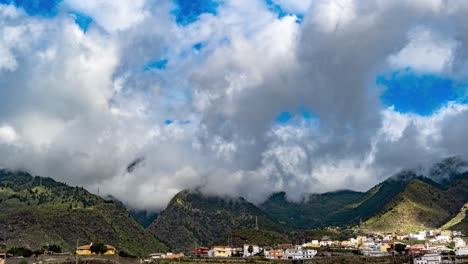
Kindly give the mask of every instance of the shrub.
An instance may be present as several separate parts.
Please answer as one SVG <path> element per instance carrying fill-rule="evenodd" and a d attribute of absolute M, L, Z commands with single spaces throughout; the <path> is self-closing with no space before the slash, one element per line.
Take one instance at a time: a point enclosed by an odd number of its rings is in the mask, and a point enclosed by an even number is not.
<path fill-rule="evenodd" d="M 103 243 L 96 243 L 92 245 L 90 249 L 92 253 L 101 254 L 102 254 L 106 253 L 108 249 L 107 248 Z"/>

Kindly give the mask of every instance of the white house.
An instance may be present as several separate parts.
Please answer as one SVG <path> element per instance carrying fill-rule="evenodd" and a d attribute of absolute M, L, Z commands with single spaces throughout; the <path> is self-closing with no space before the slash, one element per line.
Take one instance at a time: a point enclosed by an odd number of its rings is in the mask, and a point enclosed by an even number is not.
<path fill-rule="evenodd" d="M 416 258 L 414 258 L 414 264 L 440 264 L 442 261 L 442 259 L 440 255 L 438 254 L 425 254 L 424 256 Z"/>
<path fill-rule="evenodd" d="M 317 254 L 317 250 L 309 249 L 302 249 L 303 253 L 303 258 L 305 259 L 309 259 L 313 258 Z"/>
<path fill-rule="evenodd" d="M 256 254 L 260 253 L 260 249 L 258 245 L 250 244 L 244 244 L 243 247 L 243 257 L 247 257 L 254 256 Z M 250 245 L 252 248 L 252 253 L 250 253 L 248 249 L 249 249 Z"/>
<path fill-rule="evenodd" d="M 321 247 L 331 246 L 333 242 L 330 240 L 321 240 L 319 244 Z"/>
<path fill-rule="evenodd" d="M 415 234 L 411 233 L 409 236 L 410 239 L 419 240 L 425 240 L 426 238 L 426 231 L 420 231 L 419 233 Z"/>
<path fill-rule="evenodd" d="M 454 245 L 455 243 L 455 248 L 462 248 L 466 247 L 466 242 L 461 238 L 457 237 L 453 239 Z"/>
<path fill-rule="evenodd" d="M 438 235 L 436 238 L 437 241 L 442 242 L 449 242 L 451 238 L 449 236 L 443 235 Z"/>
<path fill-rule="evenodd" d="M 298 248 L 293 248 L 285 250 L 284 255 L 284 259 L 296 260 L 299 259 L 312 259 L 317 253 L 317 251 L 312 249 L 303 249 L 300 247 L 296 247 Z"/>

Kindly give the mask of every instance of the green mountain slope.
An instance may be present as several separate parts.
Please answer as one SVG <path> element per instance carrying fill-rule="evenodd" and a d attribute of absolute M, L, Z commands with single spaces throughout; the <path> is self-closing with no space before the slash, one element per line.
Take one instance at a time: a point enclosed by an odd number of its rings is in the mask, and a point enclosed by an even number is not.
<path fill-rule="evenodd" d="M 386 180 L 364 193 L 348 192 L 340 192 L 311 196 L 308 201 L 300 203 L 291 203 L 286 200 L 283 193 L 274 194 L 260 207 L 271 216 L 286 224 L 293 225 L 303 228 L 316 228 L 326 226 L 349 226 L 358 225 L 362 220 L 366 229 L 381 230 L 397 230 L 410 231 L 428 228 L 438 228 L 457 214 L 464 203 L 468 201 L 468 174 L 455 173 L 453 166 L 448 166 L 437 164 L 437 175 L 444 175 L 440 184 L 428 178 L 418 175 L 411 171 L 404 171 Z M 445 173 L 441 168 L 446 168 L 449 173 Z M 449 160 L 451 165 L 454 160 Z"/>
<path fill-rule="evenodd" d="M 351 191 L 342 191 L 320 194 L 310 195 L 307 200 L 301 203 L 296 203 L 288 201 L 284 192 L 276 193 L 269 197 L 270 198 L 259 207 L 278 221 L 302 228 L 313 228 L 325 226 L 330 215 L 335 213 L 337 210 L 341 210 L 342 208 L 360 200 L 364 195 L 364 193 Z"/>
<path fill-rule="evenodd" d="M 441 229 L 446 230 L 446 229 L 453 230 L 458 230 L 463 232 L 463 234 L 468 234 L 468 220 L 466 214 L 468 207 L 468 203 L 466 203 L 461 209 L 459 213 L 442 226 Z"/>
<path fill-rule="evenodd" d="M 221 198 L 204 196 L 198 192 L 182 191 L 173 198 L 165 210 L 161 212 L 155 222 L 146 229 L 152 233 L 159 239 L 170 247 L 174 251 L 181 251 L 188 252 L 193 248 L 197 246 L 209 246 L 219 243 L 227 245 L 230 239 L 237 246 L 242 243 L 248 241 L 260 243 L 259 238 L 266 242 L 286 242 L 287 237 L 285 234 L 291 229 L 277 222 L 255 206 L 242 198 L 234 199 L 225 199 Z M 257 217 L 259 230 L 255 230 L 256 222 Z"/>
<path fill-rule="evenodd" d="M 460 209 L 468 200 L 468 174 L 466 173 L 454 179 L 446 185 L 442 185 L 434 182 L 426 178 L 420 178 L 414 179 L 389 203 L 380 212 L 369 219 L 365 222 L 363 227 L 367 229 L 378 230 L 392 230 L 413 231 L 431 228 L 439 228 L 459 213 Z"/>
<path fill-rule="evenodd" d="M 0 170 L 0 230 L 4 230 L 9 245 L 20 245 L 36 249 L 48 244 L 59 244 L 66 250 L 73 251 L 78 239 L 80 244 L 92 242 L 102 242 L 111 244 L 121 250 L 137 255 L 143 255 L 166 247 L 142 228 L 129 214 L 121 203 L 111 200 L 105 200 L 98 196 L 94 195 L 79 187 L 71 187 L 48 178 L 34 177 L 26 173 L 16 173 Z"/>
<path fill-rule="evenodd" d="M 300 203 L 291 203 L 286 200 L 284 194 L 279 193 L 272 196 L 260 206 L 266 213 L 284 223 L 307 229 L 328 226 L 346 226 L 355 225 L 364 220 L 376 214 L 396 197 L 416 175 L 411 172 L 403 172 L 379 184 L 370 190 L 364 193 L 349 191 L 342 191 L 317 195 L 311 195 L 307 201 Z"/>

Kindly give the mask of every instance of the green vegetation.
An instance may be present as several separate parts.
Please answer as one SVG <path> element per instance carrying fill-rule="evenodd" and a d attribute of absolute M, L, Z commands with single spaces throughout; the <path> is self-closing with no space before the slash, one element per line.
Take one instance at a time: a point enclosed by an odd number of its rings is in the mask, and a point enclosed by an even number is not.
<path fill-rule="evenodd" d="M 129 214 L 142 226 L 145 228 L 146 228 L 152 224 L 156 219 L 158 217 L 158 213 L 145 210 L 129 210 Z"/>
<path fill-rule="evenodd" d="M 21 246 L 17 246 L 19 247 L 13 247 L 9 249 L 8 249 L 7 253 L 15 257 L 23 257 L 27 258 L 32 256 L 34 254 L 32 250 L 29 248 Z"/>
<path fill-rule="evenodd" d="M 103 254 L 107 252 L 108 250 L 106 246 L 102 243 L 93 243 L 90 248 L 91 252 L 94 253 L 99 254 Z"/>
<path fill-rule="evenodd" d="M 232 234 L 232 243 L 234 246 L 241 246 L 244 244 L 251 244 L 268 245 L 284 243 L 290 241 L 290 239 L 287 234 L 270 231 L 261 229 L 256 230 L 241 228 L 239 229 L 233 230 Z M 225 245 L 230 244 L 225 239 L 221 239 L 217 241 L 216 240 L 215 244 Z M 231 235 L 228 235 L 228 240 L 231 236 Z"/>
<path fill-rule="evenodd" d="M 216 243 L 227 245 L 231 237 L 234 245 L 239 246 L 243 243 L 249 241 L 259 243 L 259 241 L 270 242 L 274 241 L 283 242 L 288 239 L 287 233 L 293 229 L 277 222 L 270 217 L 254 205 L 241 198 L 235 199 L 226 199 L 205 196 L 198 192 L 182 191 L 173 198 L 166 209 L 162 211 L 157 219 L 148 229 L 152 233 L 167 245 L 170 246 L 173 252 L 184 251 L 188 254 L 190 249 L 199 246 L 210 246 Z M 259 230 L 255 230 L 256 218 L 258 219 L 258 224 Z"/>
<path fill-rule="evenodd" d="M 459 177 L 448 186 L 442 186 L 427 179 L 419 178 L 414 179 L 389 203 L 382 208 L 384 209 L 367 220 L 362 227 L 371 230 L 387 230 L 385 231 L 397 230 L 411 232 L 425 229 L 438 228 L 458 214 L 459 208 L 468 200 L 468 186 L 466 185 L 468 177 Z M 460 195 L 460 190 L 464 193 Z"/>
<path fill-rule="evenodd" d="M 147 232 L 131 217 L 121 203 L 113 200 L 107 200 L 92 194 L 80 187 L 71 187 L 48 178 L 34 177 L 26 173 L 0 170 L 0 226 L 0 230 L 5 230 L 9 245 L 16 246 L 23 246 L 31 248 L 38 248 L 47 243 L 56 245 L 67 251 L 73 252 L 78 239 L 82 244 L 94 241 L 103 241 L 114 246 L 118 249 L 137 255 L 142 255 L 167 248 Z"/>
<path fill-rule="evenodd" d="M 468 234 L 468 217 L 466 216 L 467 212 L 466 209 L 464 213 L 465 215 L 461 221 L 448 228 L 448 229 L 452 230 L 456 230 L 460 231 L 464 234 Z"/>
<path fill-rule="evenodd" d="M 328 217 L 344 207 L 354 202 L 356 202 L 363 197 L 363 193 L 351 191 L 340 191 L 330 193 L 310 195 L 303 203 L 296 203 L 288 201 L 285 193 L 283 192 L 273 194 L 269 199 L 260 206 L 260 208 L 282 223 L 286 223 L 290 225 L 305 229 L 327 226 L 327 221 Z"/>
<path fill-rule="evenodd" d="M 399 252 L 399 253 L 404 251 L 406 250 L 406 246 L 405 244 L 397 243 L 396 243 L 394 247 L 395 247 L 395 251 Z"/>
<path fill-rule="evenodd" d="M 449 229 L 465 220 L 466 216 L 466 211 L 468 207 L 468 203 L 466 203 L 455 217 L 451 219 L 445 224 L 440 228 L 444 230 Z"/>
<path fill-rule="evenodd" d="M 307 201 L 300 203 L 293 203 L 287 201 L 284 193 L 278 193 L 271 196 L 261 207 L 266 212 L 283 223 L 304 228 L 317 228 L 323 226 L 356 226 L 364 223 L 361 227 L 365 230 L 408 231 L 414 231 L 429 228 L 438 228 L 457 214 L 460 208 L 468 199 L 468 174 L 456 174 L 450 169 L 451 182 L 446 179 L 440 184 L 409 171 L 404 171 L 386 180 L 365 193 L 360 193 L 345 191 L 310 196 Z M 465 212 L 463 210 L 450 226 L 460 223 L 457 228 L 467 230 L 463 223 Z M 440 164 L 435 171 L 442 175 L 444 166 Z"/>

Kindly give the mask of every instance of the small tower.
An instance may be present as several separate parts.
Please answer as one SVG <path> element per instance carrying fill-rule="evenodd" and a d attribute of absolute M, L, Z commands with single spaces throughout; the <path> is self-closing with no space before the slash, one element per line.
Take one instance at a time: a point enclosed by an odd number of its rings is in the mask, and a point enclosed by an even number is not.
<path fill-rule="evenodd" d="M 256 216 L 255 220 L 256 218 L 255 223 L 255 230 L 259 230 L 258 225 L 258 218 L 257 216 Z"/>

